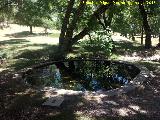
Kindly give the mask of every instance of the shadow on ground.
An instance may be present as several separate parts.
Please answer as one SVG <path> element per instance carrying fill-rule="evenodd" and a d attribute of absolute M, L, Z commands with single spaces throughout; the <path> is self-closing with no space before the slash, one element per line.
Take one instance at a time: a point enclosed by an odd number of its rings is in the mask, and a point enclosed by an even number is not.
<path fill-rule="evenodd" d="M 41 45 L 42 44 L 36 44 L 36 46 L 43 46 L 43 48 L 42 49 L 34 50 L 30 50 L 26 49 L 28 50 L 25 49 L 19 52 L 21 53 L 19 54 L 13 58 L 17 60 L 15 63 L 10 66 L 11 67 L 12 67 L 16 70 L 18 70 L 29 67 L 33 65 L 34 65 L 45 62 L 50 59 L 50 56 L 54 56 L 55 53 L 57 49 L 57 46 L 55 45 L 49 45 L 47 44 L 43 45 L 45 44 Z"/>
<path fill-rule="evenodd" d="M 20 32 L 11 34 L 5 34 L 5 36 L 10 37 L 19 38 L 26 37 L 30 37 L 43 36 L 49 36 L 58 38 L 59 37 L 59 33 L 31 33 L 28 31 L 24 31 Z"/>
<path fill-rule="evenodd" d="M 0 41 L 0 45 L 5 45 L 10 44 L 8 45 L 19 44 L 23 44 L 29 42 L 31 42 L 25 39 L 10 39 L 8 40 Z"/>
<path fill-rule="evenodd" d="M 144 47 L 139 45 L 140 46 L 134 45 L 134 43 L 126 41 L 120 41 L 118 42 L 114 42 L 116 47 L 114 48 L 116 49 L 115 54 L 120 55 L 126 55 L 126 54 L 130 55 L 135 52 L 138 52 L 144 50 Z"/>
<path fill-rule="evenodd" d="M 156 50 L 155 48 L 149 49 L 148 50 L 143 48 L 145 47 L 137 43 L 125 41 L 118 41 L 120 42 L 115 42 L 115 47 L 116 45 L 115 49 L 114 54 L 119 55 L 128 55 L 132 56 L 134 54 L 141 57 L 151 56 L 155 54 Z"/>

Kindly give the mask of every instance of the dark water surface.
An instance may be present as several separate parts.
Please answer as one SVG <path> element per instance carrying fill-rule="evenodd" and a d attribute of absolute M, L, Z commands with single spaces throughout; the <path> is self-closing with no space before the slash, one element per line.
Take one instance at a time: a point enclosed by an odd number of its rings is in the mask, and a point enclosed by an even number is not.
<path fill-rule="evenodd" d="M 73 90 L 82 91 L 88 90 L 92 91 L 103 90 L 105 91 L 111 89 L 117 88 L 121 86 L 126 84 L 136 76 L 140 71 L 138 68 L 133 65 L 116 62 L 113 62 L 101 60 L 69 60 L 71 61 L 59 62 L 55 62 L 55 64 L 50 65 L 43 67 L 38 68 L 33 70 L 28 74 L 25 76 L 26 83 L 30 84 L 34 86 L 51 86 L 57 88 L 69 89 Z"/>

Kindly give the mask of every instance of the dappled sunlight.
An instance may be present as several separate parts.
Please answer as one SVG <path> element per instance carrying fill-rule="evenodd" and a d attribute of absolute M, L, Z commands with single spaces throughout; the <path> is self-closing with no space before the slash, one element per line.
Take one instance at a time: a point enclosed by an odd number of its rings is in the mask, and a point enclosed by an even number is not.
<path fill-rule="evenodd" d="M 124 117 L 125 116 L 132 116 L 138 114 L 147 114 L 147 111 L 140 108 L 140 106 L 134 105 L 129 105 L 128 107 L 116 108 L 111 109 L 114 110 L 112 111 L 119 115 Z"/>
<path fill-rule="evenodd" d="M 85 94 L 84 99 L 88 100 L 86 101 L 97 102 L 99 104 L 103 104 L 102 98 L 105 96 L 101 95 L 103 96 L 100 95 L 96 96 L 90 95 L 86 95 Z"/>
<path fill-rule="evenodd" d="M 116 102 L 111 100 L 112 101 L 107 100 L 109 101 L 103 101 L 106 103 L 111 105 L 118 106 L 120 104 Z"/>
<path fill-rule="evenodd" d="M 157 60 L 157 63 L 160 59 L 160 51 L 158 49 L 152 48 L 147 50 L 142 48 L 144 47 L 140 45 L 140 44 L 127 41 L 118 41 L 120 42 L 115 41 L 116 49 L 118 49 L 118 51 L 115 51 L 115 54 L 120 55 L 119 60 L 130 61 L 134 62 L 137 61 L 154 61 L 156 62 Z"/>
<path fill-rule="evenodd" d="M 37 94 L 36 91 L 37 93 L 37 91 L 31 88 L 27 88 L 25 91 L 21 92 L 15 92 L 15 95 L 28 95 L 33 96 Z"/>
<path fill-rule="evenodd" d="M 160 55 L 156 55 L 149 57 L 150 56 L 144 57 L 136 56 L 132 56 L 124 55 L 126 56 L 122 56 L 121 55 L 120 60 L 129 61 L 135 61 L 133 62 L 138 61 L 159 61 L 160 59 Z"/>
<path fill-rule="evenodd" d="M 49 117 L 53 117 L 57 115 L 60 115 L 61 113 L 62 112 L 55 111 L 54 112 L 50 112 L 46 115 Z"/>
<path fill-rule="evenodd" d="M 127 116 L 137 114 L 135 112 L 127 108 L 121 108 L 117 110 L 114 110 L 119 114 L 117 115 L 123 116 Z"/>
<path fill-rule="evenodd" d="M 120 35 L 122 34 L 118 33 L 114 33 L 112 37 L 113 40 L 118 42 L 121 41 L 128 42 L 126 41 L 130 42 L 131 41 L 127 38 Z"/>
<path fill-rule="evenodd" d="M 89 111 L 88 114 L 92 116 L 101 116 L 106 115 L 110 113 L 110 110 L 108 110 L 104 108 L 99 108 L 101 109 L 95 109 L 97 110 L 94 109 Z M 111 116 L 112 116 L 112 115 L 111 114 Z"/>
<path fill-rule="evenodd" d="M 28 40 L 33 44 L 37 43 L 38 44 L 45 44 L 45 43 L 53 45 L 57 45 L 59 43 L 59 39 L 57 38 L 53 38 L 45 36 L 38 36 L 36 37 L 27 37 Z"/>
<path fill-rule="evenodd" d="M 0 50 L 1 50 L 0 56 L 0 60 L 1 62 L 1 58 L 4 62 L 0 66 L 2 66 L 2 68 L 0 70 L 1 71 L 7 67 L 10 69 L 14 69 L 18 70 L 28 66 L 39 62 L 40 61 L 48 60 L 50 55 L 56 51 L 52 50 L 56 47 L 53 47 L 58 44 L 58 38 L 53 38 L 49 36 L 38 35 L 39 31 L 38 32 L 38 28 L 35 28 L 36 32 L 32 35 L 28 32 L 26 30 L 27 27 L 16 25 L 11 25 L 11 27 L 3 30 L 4 31 L 0 33 L 0 46 L 1 46 Z M 58 30 L 57 33 L 58 34 L 59 34 Z M 55 32 L 57 31 L 52 30 Z"/>
<path fill-rule="evenodd" d="M 139 106 L 133 105 L 129 105 L 128 107 L 140 113 L 147 114 L 147 111 L 146 110 L 142 110 Z"/>
<path fill-rule="evenodd" d="M 41 90 L 45 92 L 44 97 L 51 97 L 55 96 L 68 95 L 78 95 L 82 93 L 82 92 L 75 91 L 71 90 L 60 89 L 56 89 L 52 88 L 51 89 L 47 89 Z"/>

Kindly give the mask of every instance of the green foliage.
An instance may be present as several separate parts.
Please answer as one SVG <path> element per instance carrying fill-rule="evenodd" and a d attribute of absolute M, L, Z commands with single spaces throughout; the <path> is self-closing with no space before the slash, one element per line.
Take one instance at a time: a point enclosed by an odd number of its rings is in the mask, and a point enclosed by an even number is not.
<path fill-rule="evenodd" d="M 101 55 L 99 56 L 103 55 L 108 57 L 111 56 L 113 47 L 114 47 L 113 41 L 110 34 L 105 31 L 97 31 L 99 32 L 95 32 L 90 35 L 90 39 L 88 40 L 83 41 L 79 43 L 80 45 L 82 54 L 88 53 L 86 54 L 90 55 L 97 56 Z"/>
<path fill-rule="evenodd" d="M 139 14 L 138 6 L 136 5 L 132 5 L 130 6 L 126 4 L 122 6 L 117 6 L 114 11 L 113 21 L 112 22 L 111 27 L 114 32 L 118 32 L 122 34 L 123 35 L 127 35 L 127 34 L 131 35 L 133 34 L 140 33 L 140 29 L 142 24 L 140 12 Z"/>
<path fill-rule="evenodd" d="M 49 5 L 48 1 L 45 1 L 45 2 L 41 0 L 34 1 L 30 0 L 25 0 L 21 6 L 19 6 L 18 10 L 15 16 L 15 19 L 18 24 L 20 24 L 28 26 L 39 26 L 47 28 L 51 28 L 53 26 L 51 16 L 51 9 L 50 11 L 51 7 Z"/>
<path fill-rule="evenodd" d="M 42 24 L 40 26 L 45 28 L 48 29 L 54 28 L 55 24 L 54 23 L 51 19 L 44 19 L 46 18 L 42 19 Z"/>
<path fill-rule="evenodd" d="M 16 21 L 20 24 L 30 26 L 34 26 L 38 24 L 39 21 L 40 23 L 40 21 L 37 15 L 37 11 L 35 6 L 33 5 L 35 4 L 30 1 L 25 1 L 25 2 L 22 7 L 20 7 L 15 17 L 16 17 Z"/>

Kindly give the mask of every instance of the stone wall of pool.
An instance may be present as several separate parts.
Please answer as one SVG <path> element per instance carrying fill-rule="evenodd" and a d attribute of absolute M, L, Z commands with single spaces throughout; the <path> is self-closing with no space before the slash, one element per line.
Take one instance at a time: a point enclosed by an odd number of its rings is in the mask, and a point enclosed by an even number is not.
<path fill-rule="evenodd" d="M 134 90 L 144 84 L 143 83 L 143 82 L 148 80 L 151 79 L 151 75 L 149 70 L 145 67 L 140 65 L 136 65 L 125 61 L 115 61 L 113 62 L 117 62 L 125 64 L 130 64 L 135 66 L 135 67 L 139 68 L 140 72 L 135 78 L 128 83 L 124 85 L 119 88 L 113 89 L 106 91 L 100 91 L 102 90 L 96 91 L 78 91 L 70 90 L 60 89 L 52 87 L 48 87 L 38 88 L 38 90 L 43 91 L 47 92 L 46 93 L 46 97 L 62 96 L 65 95 L 77 95 L 88 96 L 86 95 L 93 96 L 112 96 L 124 94 L 130 92 Z M 24 77 L 24 73 L 25 74 L 37 68 L 41 67 L 55 63 L 55 61 L 51 61 L 53 62 L 49 62 L 33 66 L 29 68 L 24 69 L 19 72 L 21 75 L 22 81 Z M 55 94 L 52 94 L 53 93 Z"/>

